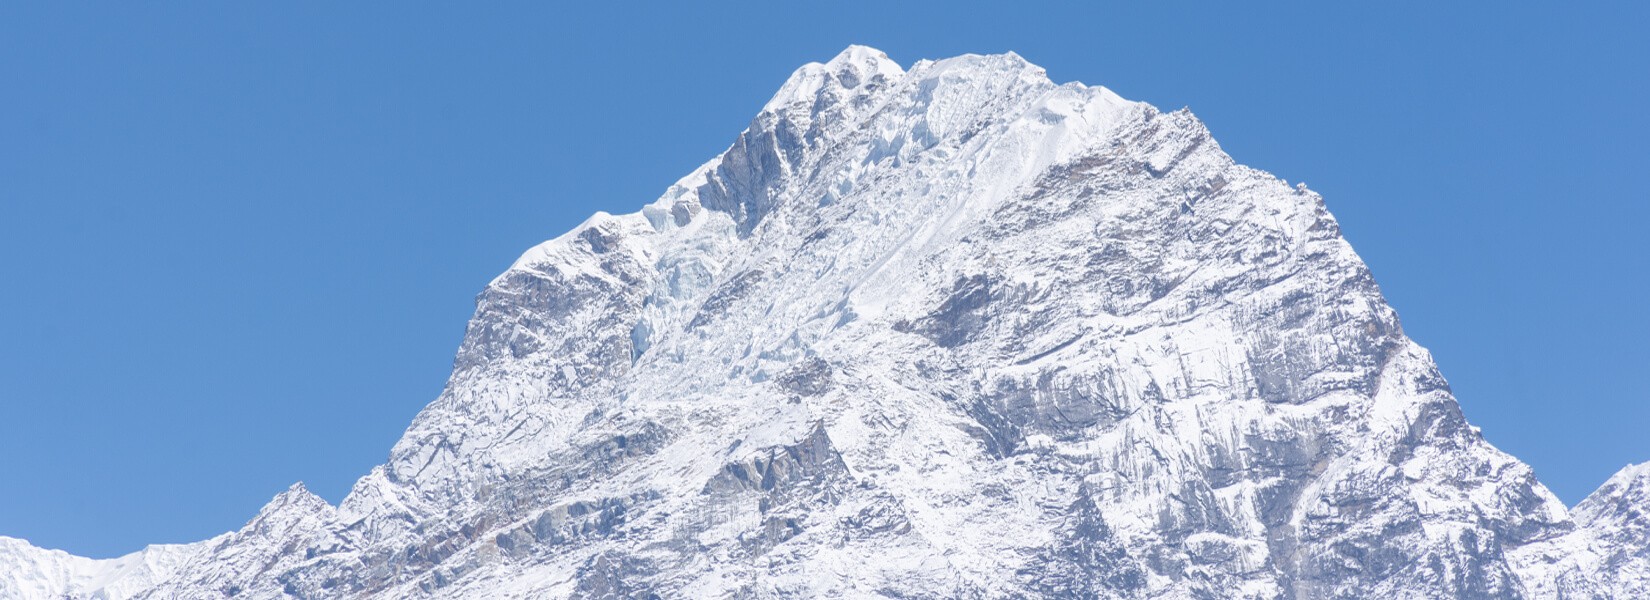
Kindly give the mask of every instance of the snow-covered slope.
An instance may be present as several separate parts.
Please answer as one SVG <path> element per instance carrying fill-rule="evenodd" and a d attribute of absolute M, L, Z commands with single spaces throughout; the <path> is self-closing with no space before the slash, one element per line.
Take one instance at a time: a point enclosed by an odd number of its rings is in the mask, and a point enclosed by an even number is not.
<path fill-rule="evenodd" d="M 1624 475 L 1572 515 L 1518 461 L 1493 448 L 1466 422 L 1428 353 L 1410 340 L 1317 194 L 1233 162 L 1187 110 L 1165 113 L 1098 87 L 1056 83 L 1017 55 L 964 56 L 902 68 L 875 50 L 854 46 L 829 62 L 800 68 L 731 146 L 636 214 L 600 215 L 529 251 L 483 291 L 445 392 L 416 418 L 389 458 L 334 508 L 298 487 L 280 495 L 242 530 L 210 543 L 140 598 L 862 597 L 1419 598 L 1626 597 L 1645 593 L 1644 477 Z"/>
<path fill-rule="evenodd" d="M 151 545 L 139 551 L 115 559 L 97 560 L 74 556 L 62 551 L 37 548 L 21 540 L 0 536 L 0 598 L 11 600 L 64 599 L 125 600 L 149 589 L 170 577 L 186 562 L 203 548 L 217 540 L 181 545 Z"/>
<path fill-rule="evenodd" d="M 1590 536 L 1599 561 L 1596 569 L 1609 583 L 1614 597 L 1650 597 L 1650 462 L 1624 468 L 1576 507 L 1573 517 Z"/>
<path fill-rule="evenodd" d="M 1650 598 L 1650 462 L 1624 468 L 1576 507 L 1572 513 L 1577 527 L 1569 534 L 1522 548 L 1515 552 L 1515 561 L 1532 586 L 1537 597 L 1584 598 L 1588 597 L 1631 598 Z"/>

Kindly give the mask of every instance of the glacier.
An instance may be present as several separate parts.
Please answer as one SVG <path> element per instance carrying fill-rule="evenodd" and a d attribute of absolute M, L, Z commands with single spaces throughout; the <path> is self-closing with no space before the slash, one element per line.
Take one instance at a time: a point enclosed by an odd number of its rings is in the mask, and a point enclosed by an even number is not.
<path fill-rule="evenodd" d="M 0 598 L 198 598 L 1613 598 L 1650 597 L 1650 466 L 1628 467 L 1572 510 L 1540 484 L 1529 467 L 1492 446 L 1466 420 L 1429 353 L 1407 336 L 1318 193 L 1232 161 L 1190 111 L 1164 112 L 1097 86 L 1056 82 L 1018 55 L 968 55 L 902 67 L 878 50 L 859 46 L 795 71 L 731 146 L 631 215 L 597 214 L 569 232 L 529 250 L 482 291 L 444 391 L 415 418 L 384 464 L 362 477 L 337 507 L 296 485 L 276 497 L 241 529 L 197 544 L 152 547 L 126 557 L 98 562 L 0 537 Z"/>

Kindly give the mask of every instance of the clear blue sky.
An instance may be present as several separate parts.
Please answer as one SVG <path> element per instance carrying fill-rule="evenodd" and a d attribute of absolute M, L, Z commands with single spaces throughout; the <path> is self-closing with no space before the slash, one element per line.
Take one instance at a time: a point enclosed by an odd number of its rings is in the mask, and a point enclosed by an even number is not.
<path fill-rule="evenodd" d="M 0 3 L 0 533 L 95 557 L 118 555 L 150 542 L 188 542 L 241 526 L 272 495 L 299 479 L 333 502 L 385 454 L 418 409 L 439 393 L 477 291 L 521 252 L 599 210 L 629 213 L 729 144 L 793 68 L 859 42 L 883 49 L 899 62 L 1014 49 L 1061 81 L 1079 80 L 1169 109 L 1190 105 L 1236 159 L 1321 191 L 1415 338 L 1432 349 L 1470 417 L 1491 441 L 1528 462 L 1565 501 L 1573 504 L 1625 463 L 1650 460 L 1650 318 L 1648 295 L 1650 135 L 1650 11 L 1642 1 L 1539 9 L 1530 4 L 1411 3 L 1358 8 L 1276 3 L 1045 5 L 1027 8 L 925 4 L 802 9 L 797 3 L 724 4 L 711 8 L 484 3 L 483 7 L 391 3 Z"/>

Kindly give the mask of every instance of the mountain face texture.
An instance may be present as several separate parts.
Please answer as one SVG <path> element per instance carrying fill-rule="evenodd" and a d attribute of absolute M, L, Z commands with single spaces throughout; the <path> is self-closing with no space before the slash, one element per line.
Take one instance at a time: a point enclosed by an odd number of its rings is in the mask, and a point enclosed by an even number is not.
<path fill-rule="evenodd" d="M 1630 467 L 1572 511 L 1467 423 L 1429 354 L 1411 340 L 1317 194 L 1232 161 L 1188 110 L 1164 113 L 1097 87 L 1056 83 L 1015 54 L 920 61 L 906 71 L 878 51 L 854 46 L 827 63 L 802 66 L 730 147 L 634 215 L 600 215 L 527 253 L 482 292 L 445 391 L 416 418 L 389 457 L 335 507 L 294 485 L 240 530 L 193 546 L 153 548 L 115 561 L 89 561 L 0 539 L 0 596 L 135 598 L 1617 598 L 1650 597 L 1650 467 Z"/>

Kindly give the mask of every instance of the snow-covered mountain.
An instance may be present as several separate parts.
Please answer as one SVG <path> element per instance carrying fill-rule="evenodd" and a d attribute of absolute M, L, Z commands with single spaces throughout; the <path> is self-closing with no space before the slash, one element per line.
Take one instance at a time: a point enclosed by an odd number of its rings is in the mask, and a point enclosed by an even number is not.
<path fill-rule="evenodd" d="M 239 531 L 203 543 L 116 559 L 149 565 L 141 576 L 93 578 L 115 567 L 0 539 L 0 592 L 20 599 L 103 593 L 109 598 L 693 598 L 708 597 L 1097 598 L 1650 598 L 1650 469 L 1627 469 L 1572 512 L 1466 421 L 1428 353 L 1410 340 L 1317 194 L 1232 161 L 1188 110 L 1165 113 L 1098 87 L 1056 83 L 1015 54 L 920 61 L 906 71 L 876 50 L 854 46 L 827 63 L 802 66 L 730 147 L 633 215 L 596 215 L 569 233 L 533 248 L 483 290 L 445 391 L 416 418 L 385 464 L 365 476 L 337 508 L 294 485 Z"/>

